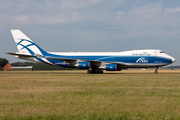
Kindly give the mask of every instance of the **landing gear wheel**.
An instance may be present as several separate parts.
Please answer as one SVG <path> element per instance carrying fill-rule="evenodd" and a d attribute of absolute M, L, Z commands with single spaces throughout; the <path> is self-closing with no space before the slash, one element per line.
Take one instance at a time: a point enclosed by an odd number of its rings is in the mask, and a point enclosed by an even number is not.
<path fill-rule="evenodd" d="M 92 72 L 89 70 L 86 72 L 89 74 Z"/>
<path fill-rule="evenodd" d="M 93 74 L 97 72 L 93 70 L 92 70 L 88 70 L 87 73 L 89 74 Z"/>
<path fill-rule="evenodd" d="M 103 74 L 103 71 L 97 70 L 98 71 L 94 70 L 88 70 L 87 73 L 90 74 Z"/>
<path fill-rule="evenodd" d="M 155 74 L 159 73 L 158 72 L 158 66 L 155 71 Z"/>

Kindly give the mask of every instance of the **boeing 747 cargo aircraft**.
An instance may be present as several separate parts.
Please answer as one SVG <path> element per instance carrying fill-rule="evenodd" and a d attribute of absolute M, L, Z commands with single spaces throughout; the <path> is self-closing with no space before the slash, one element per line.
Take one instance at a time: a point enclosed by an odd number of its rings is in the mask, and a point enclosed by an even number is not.
<path fill-rule="evenodd" d="M 175 59 L 169 55 L 160 50 L 153 49 L 135 50 L 119 52 L 49 52 L 45 51 L 42 49 L 23 33 L 19 30 L 11 30 L 13 37 L 19 52 L 11 53 L 6 53 L 12 55 L 13 55 L 18 58 L 27 60 L 37 62 L 45 63 L 50 65 L 66 67 L 72 68 L 73 67 L 81 69 L 88 69 L 87 73 L 103 73 L 103 70 L 110 71 L 121 71 L 121 69 L 134 68 L 156 68 L 155 72 L 156 74 L 158 73 L 158 69 L 159 67 L 168 65 L 176 61 L 175 60 Z"/>

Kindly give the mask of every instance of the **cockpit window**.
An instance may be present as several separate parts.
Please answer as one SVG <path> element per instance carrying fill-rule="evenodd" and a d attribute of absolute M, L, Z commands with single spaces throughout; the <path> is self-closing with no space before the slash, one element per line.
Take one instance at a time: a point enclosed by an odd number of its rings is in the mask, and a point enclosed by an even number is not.
<path fill-rule="evenodd" d="M 165 53 L 162 51 L 160 51 L 160 53 Z"/>

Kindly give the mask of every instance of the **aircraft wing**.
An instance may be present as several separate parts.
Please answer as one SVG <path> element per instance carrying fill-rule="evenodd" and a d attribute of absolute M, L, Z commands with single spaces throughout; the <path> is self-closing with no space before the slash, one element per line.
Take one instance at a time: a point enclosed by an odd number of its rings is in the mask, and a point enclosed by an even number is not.
<path fill-rule="evenodd" d="M 49 59 L 59 60 L 66 61 L 76 61 L 78 59 L 72 59 L 68 58 L 70 59 L 66 58 L 58 58 L 50 57 L 46 57 L 44 58 Z"/>
<path fill-rule="evenodd" d="M 95 63 L 99 63 L 104 62 L 108 63 L 119 64 L 123 66 L 126 66 L 128 64 L 121 62 L 109 62 L 101 60 L 96 61 L 94 60 L 90 60 L 78 59 L 79 60 L 92 62 Z M 64 58 L 59 58 L 49 57 L 45 57 L 48 59 L 62 60 L 65 61 L 76 61 L 77 59 L 72 59 L 68 58 L 70 59 Z"/>

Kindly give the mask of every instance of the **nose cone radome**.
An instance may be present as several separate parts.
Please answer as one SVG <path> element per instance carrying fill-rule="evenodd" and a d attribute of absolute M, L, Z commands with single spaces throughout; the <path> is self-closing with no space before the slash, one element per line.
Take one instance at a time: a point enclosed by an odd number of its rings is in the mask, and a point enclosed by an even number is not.
<path fill-rule="evenodd" d="M 172 57 L 172 63 L 176 62 L 175 61 L 175 58 Z"/>

